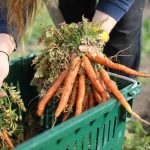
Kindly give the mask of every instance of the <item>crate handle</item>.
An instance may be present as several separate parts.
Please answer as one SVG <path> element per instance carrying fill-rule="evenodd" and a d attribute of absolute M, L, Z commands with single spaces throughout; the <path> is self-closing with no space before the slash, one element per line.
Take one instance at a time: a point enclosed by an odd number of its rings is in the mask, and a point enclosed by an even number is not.
<path fill-rule="evenodd" d="M 110 72 L 108 72 L 110 76 L 116 77 L 122 79 L 129 81 L 133 83 L 133 86 L 130 88 L 132 89 L 136 87 L 137 85 L 137 81 L 131 78 L 120 75 Z"/>

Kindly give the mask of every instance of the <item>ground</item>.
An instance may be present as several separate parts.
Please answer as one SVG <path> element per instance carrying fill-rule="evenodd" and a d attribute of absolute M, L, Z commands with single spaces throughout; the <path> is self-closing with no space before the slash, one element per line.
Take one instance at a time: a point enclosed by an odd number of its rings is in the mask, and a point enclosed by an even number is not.
<path fill-rule="evenodd" d="M 150 121 L 150 79 L 148 78 L 147 78 L 142 81 L 141 91 L 141 95 L 140 93 L 135 99 L 134 107 L 133 107 L 136 112 L 147 120 Z M 146 72 L 150 73 L 150 53 L 145 54 L 142 58 L 142 59 L 140 67 L 140 71 L 142 72 Z M 150 7 L 150 3 L 149 2 L 144 11 L 144 18 L 143 16 L 144 20 L 145 20 L 150 18 L 150 10 L 149 12 Z"/>
<path fill-rule="evenodd" d="M 149 121 L 150 121 L 150 79 L 148 78 L 144 79 L 144 80 L 141 87 L 141 92 L 135 99 L 134 108 L 135 112 L 136 112 L 145 119 Z M 150 63 L 149 65 L 150 54 L 149 54 L 145 56 L 144 55 L 144 60 L 141 64 L 140 69 L 141 72 L 150 72 Z"/>

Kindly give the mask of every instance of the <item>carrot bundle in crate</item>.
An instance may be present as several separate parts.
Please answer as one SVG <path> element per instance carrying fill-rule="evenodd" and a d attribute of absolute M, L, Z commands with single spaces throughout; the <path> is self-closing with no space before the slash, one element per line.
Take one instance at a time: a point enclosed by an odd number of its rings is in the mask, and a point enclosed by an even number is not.
<path fill-rule="evenodd" d="M 49 147 L 53 150 L 66 150 L 71 149 L 82 150 L 109 149 L 113 149 L 118 150 L 122 149 L 122 146 L 126 123 L 130 116 L 121 105 L 117 100 L 110 92 L 110 91 L 106 86 L 106 90 L 110 95 L 109 100 L 98 105 L 93 96 L 91 88 L 92 86 L 86 74 L 86 91 L 89 95 L 87 109 L 80 115 L 73 117 L 75 114 L 76 101 L 78 92 L 78 88 L 79 74 L 78 74 L 67 105 L 64 111 L 58 119 L 60 122 L 62 118 L 65 118 L 65 113 L 69 113 L 69 116 L 64 120 L 68 120 L 52 128 L 48 129 L 53 124 L 54 118 L 54 114 L 58 106 L 59 100 L 60 100 L 64 82 L 46 106 L 44 116 L 45 118 L 44 123 L 47 129 L 44 133 L 39 132 L 39 127 L 41 130 L 41 126 L 35 121 L 33 125 L 26 128 L 27 134 L 31 128 L 38 132 L 39 135 L 34 135 L 34 137 L 14 148 L 16 150 L 34 150 L 49 149 Z M 15 85 L 19 84 L 19 88 L 21 92 L 22 97 L 26 106 L 31 105 L 31 98 L 35 100 L 32 103 L 36 104 L 37 102 L 35 98 L 39 97 L 38 93 L 36 92 L 36 88 L 30 85 L 30 82 L 33 78 L 34 69 L 30 62 L 34 59 L 34 55 L 16 60 L 11 63 L 10 72 L 7 82 L 11 82 Z M 140 93 L 140 84 L 135 80 L 122 76 L 110 73 L 109 74 L 113 80 L 114 85 L 118 87 L 119 90 L 127 101 L 132 106 L 135 96 Z M 35 105 L 34 109 L 31 107 L 31 111 L 34 116 L 39 119 L 36 115 L 37 105 Z M 43 90 L 46 82 L 39 80 L 38 79 L 38 83 L 43 86 Z M 33 118 L 28 118 L 27 122 L 31 123 Z M 59 75 L 56 75 L 54 83 L 59 77 Z M 95 70 L 97 77 L 99 73 Z M 44 93 L 42 90 L 40 94 Z M 28 106 L 27 111 L 30 109 Z M 51 86 L 54 84 L 52 82 Z M 47 88 L 49 89 L 49 85 Z M 63 72 L 63 70 L 60 71 Z M 21 75 L 24 74 L 24 76 Z"/>
<path fill-rule="evenodd" d="M 112 62 L 109 58 L 104 55 L 103 50 L 104 45 L 103 38 L 103 31 L 100 26 L 93 25 L 93 24 L 85 19 L 83 19 L 83 22 L 78 24 L 73 23 L 69 25 L 67 24 L 62 24 L 60 28 L 50 27 L 46 29 L 41 38 L 41 41 L 44 46 L 43 46 L 41 54 L 34 59 L 33 64 L 35 65 L 36 71 L 34 78 L 32 81 L 33 84 L 37 86 L 39 91 L 43 98 L 39 102 L 37 111 L 37 115 L 40 116 L 44 115 L 45 106 L 51 101 L 53 96 L 59 99 L 59 103 L 55 111 L 54 116 L 55 121 L 62 115 L 64 115 L 63 121 L 67 119 L 70 116 L 76 116 L 95 105 L 100 105 L 105 102 L 109 100 L 110 94 L 114 95 L 126 110 L 137 119 L 150 125 L 150 123 L 144 120 L 138 115 L 134 112 L 123 96 L 118 89 L 116 83 L 109 78 L 109 74 L 107 72 L 104 68 L 106 67 L 119 70 L 130 75 L 135 76 L 150 77 L 150 74 L 141 73 L 131 69 L 119 64 Z M 77 86 L 77 90 L 73 105 L 74 109 L 72 111 L 68 110 L 73 93 L 74 86 Z M 85 97 L 88 92 L 88 97 L 85 105 Z M 88 103 L 90 100 L 90 107 L 88 107 Z M 94 102 L 91 102 L 93 99 L 94 97 Z"/>

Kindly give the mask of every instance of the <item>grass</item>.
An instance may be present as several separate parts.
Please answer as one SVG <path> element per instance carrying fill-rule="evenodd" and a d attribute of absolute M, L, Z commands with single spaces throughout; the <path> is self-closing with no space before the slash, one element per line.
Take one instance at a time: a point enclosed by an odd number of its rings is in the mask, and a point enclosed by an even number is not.
<path fill-rule="evenodd" d="M 150 148 L 150 135 L 149 137 L 150 132 L 149 134 L 143 127 L 142 124 L 138 121 L 133 120 L 131 121 L 127 124 L 127 128 L 125 134 L 124 146 L 124 150 L 149 150 Z"/>
<path fill-rule="evenodd" d="M 144 21 L 142 29 L 143 34 L 142 37 L 142 47 L 143 53 L 150 53 L 150 19 L 148 19 Z"/>
<path fill-rule="evenodd" d="M 53 25 L 53 23 L 49 14 L 46 7 L 45 6 L 41 8 L 42 7 L 40 7 L 42 10 L 39 9 L 39 10 L 35 18 L 35 20 L 33 24 L 34 25 L 30 25 L 26 33 L 25 38 L 25 44 L 30 47 L 31 46 L 36 44 L 38 39 L 41 35 L 42 31 L 45 27 L 49 25 Z"/>

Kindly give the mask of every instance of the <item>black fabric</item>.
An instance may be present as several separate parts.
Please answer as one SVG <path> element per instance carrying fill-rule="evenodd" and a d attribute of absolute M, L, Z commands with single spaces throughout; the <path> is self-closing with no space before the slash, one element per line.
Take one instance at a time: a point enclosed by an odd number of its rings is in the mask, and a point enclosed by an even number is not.
<path fill-rule="evenodd" d="M 74 22 L 78 22 L 82 21 L 82 16 L 86 17 L 87 18 L 91 21 L 95 11 L 96 1 L 97 0 L 59 0 L 59 4 L 60 10 L 61 10 L 66 22 L 69 23 Z"/>
<path fill-rule="evenodd" d="M 145 6 L 146 0 L 135 0 L 134 4 L 131 6 L 129 10 L 117 24 L 113 30 L 110 35 L 110 39 L 105 48 L 105 52 L 107 56 L 115 56 L 113 57 L 112 57 L 114 61 L 127 66 L 135 70 L 137 70 L 139 69 L 141 50 L 141 30 L 142 18 L 143 10 Z M 118 71 L 110 70 L 116 73 L 126 75 Z"/>
<path fill-rule="evenodd" d="M 114 61 L 127 66 L 133 69 L 137 70 L 139 69 L 141 50 L 141 27 L 143 10 L 145 6 L 147 0 L 135 0 L 133 4 L 128 11 L 117 24 L 111 33 L 109 42 L 106 44 L 105 51 L 104 51 L 108 57 L 111 57 Z M 60 8 L 64 16 L 64 17 L 68 23 L 81 21 L 82 15 L 85 14 L 85 17 L 89 18 L 91 21 L 94 13 L 96 1 L 94 0 L 59 0 L 59 2 Z M 115 71 L 110 69 L 110 71 L 125 75 L 119 71 Z"/>

